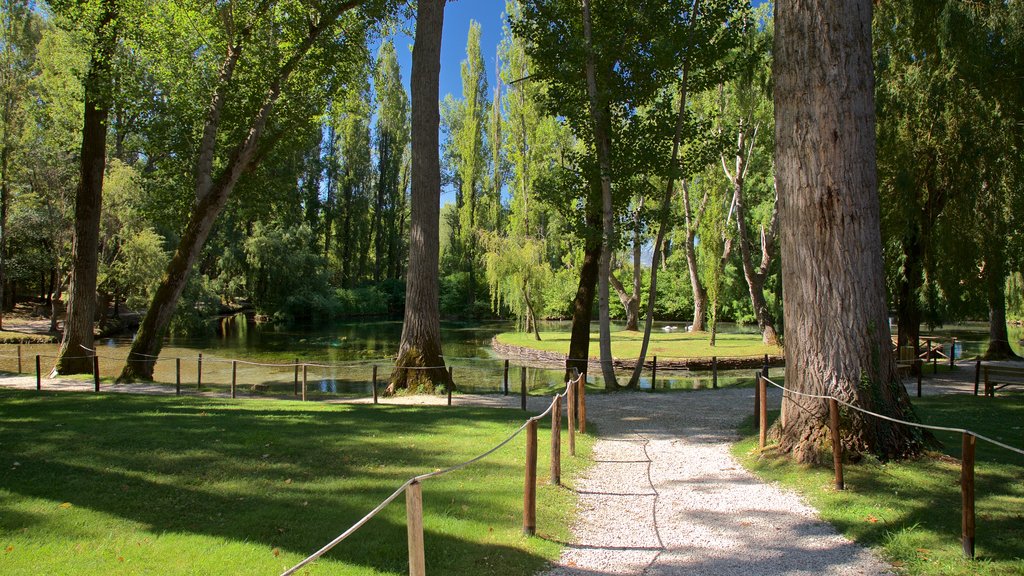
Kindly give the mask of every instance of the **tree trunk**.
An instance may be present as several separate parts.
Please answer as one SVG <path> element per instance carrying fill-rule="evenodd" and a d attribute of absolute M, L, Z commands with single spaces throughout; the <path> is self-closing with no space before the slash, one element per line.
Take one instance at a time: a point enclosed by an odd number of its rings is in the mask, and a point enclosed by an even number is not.
<path fill-rule="evenodd" d="M 1000 257 L 996 257 L 985 262 L 985 271 L 983 275 L 986 288 L 989 311 L 989 336 L 990 340 L 984 356 L 985 360 L 1016 360 L 1021 358 L 1013 350 L 1010 345 L 1006 317 L 1006 304 L 1005 291 L 1006 281 L 1005 264 L 997 261 Z"/>
<path fill-rule="evenodd" d="M 118 381 L 151 380 L 156 361 L 163 344 L 163 339 L 193 266 L 215 222 L 240 178 L 255 164 L 269 117 L 292 73 L 323 33 L 346 11 L 356 6 L 355 2 L 343 2 L 332 7 L 332 12 L 323 13 L 272 77 L 261 104 L 240 141 L 229 155 L 226 164 L 213 176 L 216 141 L 220 125 L 220 114 L 226 98 L 230 93 L 230 81 L 243 45 L 230 43 L 219 73 L 219 81 L 211 99 L 196 165 L 195 203 L 178 245 L 137 333 Z M 273 146 L 272 139 L 263 152 Z"/>
<path fill-rule="evenodd" d="M 733 177 L 735 206 L 740 247 L 742 266 L 753 310 L 765 345 L 777 346 L 779 342 L 774 323 L 774 319 L 768 309 L 763 289 L 771 261 L 770 236 L 774 231 L 761 231 L 761 247 L 762 257 L 758 270 L 753 266 L 752 248 L 747 228 L 744 198 L 745 173 L 748 159 L 744 156 L 743 138 L 741 136 L 739 146 L 739 155 L 737 156 L 736 173 Z"/>
<path fill-rule="evenodd" d="M 682 185 L 683 193 L 685 222 L 686 228 L 686 240 L 684 248 L 694 301 L 694 312 L 691 332 L 705 332 L 705 321 L 707 309 L 707 293 L 700 279 L 699 271 L 695 247 L 696 231 L 709 195 L 705 193 L 700 210 L 695 215 L 691 209 L 688 182 L 684 181 Z"/>
<path fill-rule="evenodd" d="M 635 297 L 635 293 L 627 293 L 622 282 L 615 277 L 614 272 L 611 272 L 609 279 L 624 309 L 626 316 L 626 331 L 638 331 L 639 299 Z"/>
<path fill-rule="evenodd" d="M 897 375 L 890 348 L 882 263 L 879 198 L 877 190 L 871 42 L 872 0 L 781 0 L 777 6 L 774 58 L 777 181 L 780 207 L 784 308 L 787 337 L 785 382 L 788 388 L 804 393 L 829 394 L 883 415 L 911 421 L 915 419 L 908 397 Z M 798 462 L 818 462 L 828 441 L 828 401 L 790 394 L 783 399 L 783 415 L 774 428 L 781 453 L 790 453 Z M 871 452 L 883 458 L 896 458 L 919 453 L 926 439 L 919 429 L 901 426 L 851 410 L 843 415 L 844 447 L 851 452 Z"/>
<path fill-rule="evenodd" d="M 100 14 L 95 31 L 95 39 L 88 71 L 84 85 L 85 95 L 79 183 L 76 192 L 74 236 L 72 251 L 72 270 L 66 319 L 57 360 L 53 372 L 60 375 L 91 373 L 93 366 L 94 331 L 98 264 L 100 216 L 102 207 L 102 192 L 105 164 L 107 121 L 112 99 L 112 62 L 117 42 L 117 8 L 115 0 L 102 0 Z"/>
<path fill-rule="evenodd" d="M 599 312 L 599 338 L 600 360 L 605 389 L 615 389 L 617 385 L 611 350 L 610 315 L 609 303 L 610 293 L 609 289 L 611 270 L 611 250 L 614 232 L 614 218 L 611 185 L 611 144 L 605 104 L 599 100 L 597 86 L 595 56 L 592 44 L 590 0 L 582 0 L 584 34 L 586 46 L 586 70 L 587 90 L 590 107 L 590 112 L 600 173 L 602 206 L 602 249 L 600 257 L 598 284 Z"/>
<path fill-rule="evenodd" d="M 581 373 L 587 373 L 593 304 L 595 297 L 602 246 L 599 237 L 589 235 L 585 240 L 583 260 L 580 270 L 580 280 L 573 304 L 573 314 L 567 364 L 566 380 L 573 378 L 572 369 L 576 369 Z M 596 230 L 600 221 L 600 214 L 596 208 L 592 193 L 587 201 L 586 218 L 587 230 Z"/>
<path fill-rule="evenodd" d="M 398 357 L 387 391 L 392 393 L 399 388 L 432 392 L 438 384 L 452 386 L 442 355 L 439 310 L 439 222 L 440 212 L 439 109 L 438 105 L 441 40 L 445 0 L 419 0 L 411 76 L 412 133 L 412 158 L 410 236 L 405 315 Z"/>
<path fill-rule="evenodd" d="M 676 171 L 671 171 L 660 207 L 659 214 L 658 231 L 654 240 L 650 282 L 644 331 L 639 354 L 627 386 L 633 388 L 638 388 L 649 344 L 650 334 L 652 330 L 657 293 L 657 282 L 659 267 L 659 260 L 663 254 L 662 247 L 670 226 L 671 206 L 676 177 Z M 685 123 L 688 82 L 689 62 L 685 61 L 683 65 L 680 82 L 679 101 L 679 111 L 677 115 L 672 148 L 671 164 L 674 168 L 678 164 L 679 150 Z"/>
<path fill-rule="evenodd" d="M 920 335 L 920 327 L 922 315 L 919 295 L 923 280 L 923 245 L 915 223 L 910 224 L 913 228 L 907 232 L 907 236 L 902 241 L 904 256 L 902 268 L 902 276 L 899 281 L 898 292 L 896 304 L 897 312 L 897 340 L 898 350 L 905 346 L 910 346 L 914 348 L 914 357 L 917 358 Z"/>

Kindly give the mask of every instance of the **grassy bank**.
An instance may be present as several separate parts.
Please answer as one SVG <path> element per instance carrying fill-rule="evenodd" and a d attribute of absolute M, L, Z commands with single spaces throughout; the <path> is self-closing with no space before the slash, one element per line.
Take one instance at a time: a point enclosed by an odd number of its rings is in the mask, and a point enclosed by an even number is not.
<path fill-rule="evenodd" d="M 977 561 L 964 559 L 960 539 L 961 506 L 959 482 L 960 437 L 956 434 L 938 433 L 943 449 L 912 461 L 885 464 L 872 459 L 843 466 L 847 490 L 839 493 L 832 488 L 832 467 L 808 467 L 796 465 L 769 452 L 758 455 L 751 420 L 744 424 L 745 438 L 734 447 L 734 452 L 746 467 L 765 478 L 802 493 L 821 516 L 850 538 L 877 549 L 901 571 L 915 575 L 1024 575 L 1024 458 L 979 440 L 977 447 L 976 483 Z M 913 399 L 923 422 L 953 427 L 963 427 L 1019 447 L 1024 445 L 1024 395 L 1008 396 L 994 400 L 961 395 Z"/>
<path fill-rule="evenodd" d="M 715 347 L 710 346 L 710 333 L 662 332 L 651 332 L 648 355 L 666 359 L 675 358 L 709 358 L 716 355 L 721 358 L 736 357 L 759 357 L 765 354 L 780 355 L 782 349 L 763 345 L 760 334 L 717 334 Z M 507 332 L 496 335 L 498 343 L 561 354 L 567 354 L 571 335 L 567 332 L 541 332 L 542 340 L 538 342 L 532 334 Z M 643 332 L 612 331 L 612 353 L 615 358 L 635 358 L 639 354 Z M 597 345 L 591 345 L 592 358 L 598 358 Z M 590 336 L 594 343 L 599 342 L 599 335 L 595 333 Z"/>
<path fill-rule="evenodd" d="M 0 391 L 0 574 L 277 574 L 341 533 L 409 477 L 468 459 L 492 447 L 522 423 L 522 411 L 465 408 L 329 405 L 281 401 L 172 398 L 122 395 L 42 394 Z M 423 483 L 427 566 L 432 574 L 531 574 L 560 553 L 559 541 L 565 541 L 575 500 L 571 490 L 547 486 L 547 435 L 542 424 L 539 442 L 538 538 L 521 535 L 523 435 L 487 459 L 464 470 Z M 304 574 L 403 574 L 407 572 L 405 513 L 401 498 Z M 563 476 L 568 484 L 585 459 L 569 457 L 564 447 Z M 581 437 L 576 445 L 581 456 L 589 454 L 591 439 Z"/>

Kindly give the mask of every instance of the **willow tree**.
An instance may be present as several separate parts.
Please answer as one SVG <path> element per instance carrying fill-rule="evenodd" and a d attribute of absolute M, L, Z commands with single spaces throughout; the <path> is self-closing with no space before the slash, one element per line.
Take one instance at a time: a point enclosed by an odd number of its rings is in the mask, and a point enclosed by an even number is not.
<path fill-rule="evenodd" d="M 798 392 L 833 395 L 868 410 L 898 419 L 915 419 L 907 394 L 896 372 L 890 345 L 882 261 L 879 200 L 876 177 L 874 85 L 871 42 L 872 0 L 814 0 L 810 2 L 783 0 L 776 5 L 776 34 L 774 42 L 774 74 L 776 179 L 779 192 L 786 343 L 786 386 Z M 792 394 L 784 397 L 781 417 L 776 430 L 782 452 L 791 453 L 797 461 L 816 461 L 827 436 L 828 402 Z M 850 450 L 872 452 L 888 459 L 919 452 L 924 442 L 915 429 L 851 411 L 844 417 L 842 443 Z"/>
<path fill-rule="evenodd" d="M 516 317 L 519 327 L 527 333 L 532 333 L 537 341 L 541 340 L 537 311 L 543 307 L 543 290 L 551 275 L 551 269 L 545 258 L 544 241 L 531 238 L 491 234 L 486 236 L 485 245 L 487 250 L 484 256 L 486 279 L 492 295 L 492 308 L 498 313 L 504 306 Z"/>
<path fill-rule="evenodd" d="M 441 352 L 439 305 L 439 229 L 441 180 L 439 150 L 439 134 L 440 116 L 438 104 L 441 42 L 445 0 L 419 0 L 417 7 L 417 19 L 411 71 L 411 141 L 412 149 L 410 236 L 405 311 L 402 334 L 395 368 L 391 375 L 388 392 L 392 393 L 399 388 L 431 390 L 438 384 L 451 385 Z"/>

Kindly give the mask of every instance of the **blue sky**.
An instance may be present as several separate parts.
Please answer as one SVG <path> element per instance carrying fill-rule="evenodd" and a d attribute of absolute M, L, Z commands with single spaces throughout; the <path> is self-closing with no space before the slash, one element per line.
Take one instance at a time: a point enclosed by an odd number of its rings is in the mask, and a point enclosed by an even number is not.
<path fill-rule="evenodd" d="M 445 9 L 442 45 L 440 84 L 440 100 L 449 93 L 457 97 L 461 97 L 461 63 L 466 57 L 466 42 L 471 19 L 481 23 L 481 47 L 484 60 L 487 64 L 488 84 L 493 87 L 495 78 L 495 59 L 497 52 L 497 46 L 501 39 L 505 0 L 450 0 Z M 412 39 L 403 35 L 395 39 L 403 80 L 408 89 L 411 67 L 411 51 Z"/>

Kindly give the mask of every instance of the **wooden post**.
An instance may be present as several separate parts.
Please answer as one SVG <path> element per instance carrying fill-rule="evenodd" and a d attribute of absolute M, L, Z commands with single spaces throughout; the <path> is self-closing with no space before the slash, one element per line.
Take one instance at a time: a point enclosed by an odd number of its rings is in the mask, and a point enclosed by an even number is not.
<path fill-rule="evenodd" d="M 917 397 L 922 397 L 922 386 L 923 368 L 923 364 L 920 359 L 916 359 L 915 364 L 917 375 Z"/>
<path fill-rule="evenodd" d="M 718 361 L 717 356 L 712 356 L 712 388 L 717 390 L 718 386 Z"/>
<path fill-rule="evenodd" d="M 955 368 L 955 362 L 956 348 L 957 338 L 952 336 L 951 342 L 951 346 L 949 356 L 949 364 L 951 368 Z"/>
<path fill-rule="evenodd" d="M 759 410 L 759 447 L 763 450 L 766 444 L 767 426 L 767 396 L 766 391 L 767 382 L 764 376 L 758 379 L 758 392 L 761 399 Z"/>
<path fill-rule="evenodd" d="M 176 396 L 180 396 L 181 392 L 181 358 L 177 357 L 175 362 L 176 368 Z"/>
<path fill-rule="evenodd" d="M 450 406 L 452 405 L 452 389 L 454 385 L 453 382 L 453 366 L 449 365 L 448 370 L 449 380 L 449 384 L 446 386 L 447 390 L 447 405 Z"/>
<path fill-rule="evenodd" d="M 576 392 L 578 385 L 577 381 L 573 380 L 568 388 L 567 393 L 567 404 L 566 409 L 569 439 L 569 451 L 571 456 L 575 456 L 575 436 L 576 416 L 575 409 L 577 396 Z"/>
<path fill-rule="evenodd" d="M 526 367 L 522 366 L 520 371 L 521 379 L 521 410 L 527 410 L 527 380 Z"/>
<path fill-rule="evenodd" d="M 765 378 L 769 378 L 769 358 L 768 354 L 764 354 L 764 360 L 762 370 L 762 374 Z"/>
<path fill-rule="evenodd" d="M 17 370 L 19 374 L 22 373 L 22 349 L 21 345 L 17 345 Z"/>
<path fill-rule="evenodd" d="M 378 382 L 377 378 L 378 366 L 373 364 L 372 369 L 372 383 L 373 403 L 376 404 L 378 403 L 378 388 L 377 390 Z"/>
<path fill-rule="evenodd" d="M 550 469 L 550 483 L 553 485 L 560 485 L 560 474 L 561 468 L 560 464 L 561 446 L 560 432 L 561 428 L 561 397 L 556 395 L 553 401 L 553 408 L 551 414 L 551 446 Z"/>
<path fill-rule="evenodd" d="M 508 397 L 509 391 L 509 360 L 505 358 L 504 362 L 503 383 L 503 395 Z"/>
<path fill-rule="evenodd" d="M 586 433 L 586 388 L 587 376 L 584 371 L 579 380 L 579 384 L 578 405 L 579 407 L 578 420 L 579 431 L 582 435 Z"/>
<path fill-rule="evenodd" d="M 527 535 L 534 535 L 536 530 L 536 478 L 537 456 L 537 421 L 531 418 L 527 423 L 526 456 L 524 490 L 523 532 Z"/>
<path fill-rule="evenodd" d="M 201 390 L 202 376 L 202 352 L 198 353 L 197 370 L 197 390 Z"/>
<path fill-rule="evenodd" d="M 974 469 L 976 436 L 965 431 L 962 436 L 961 483 L 962 507 L 962 543 L 965 556 L 972 559 L 975 557 L 975 504 L 974 483 L 975 478 Z"/>
<path fill-rule="evenodd" d="M 933 370 L 933 374 L 937 374 L 937 362 L 938 354 L 935 352 L 930 352 L 931 358 L 932 358 Z M 931 342 L 929 339 L 929 350 L 931 350 Z"/>
<path fill-rule="evenodd" d="M 754 405 L 754 414 L 755 422 L 759 422 L 760 404 L 760 387 L 759 383 L 762 375 L 755 371 Z"/>
<path fill-rule="evenodd" d="M 36 390 L 39 391 L 41 390 L 41 360 L 40 355 L 35 355 L 36 380 Z"/>
<path fill-rule="evenodd" d="M 100 390 L 100 380 L 99 363 L 99 359 L 98 355 L 93 354 L 93 369 L 94 391 L 98 393 Z"/>
<path fill-rule="evenodd" d="M 409 568 L 409 576 L 425 576 L 425 552 L 423 526 L 422 493 L 422 485 L 414 480 L 406 489 L 407 532 L 408 536 Z"/>
<path fill-rule="evenodd" d="M 307 365 L 303 363 L 302 368 L 301 393 L 301 399 L 304 403 L 307 399 Z"/>
<path fill-rule="evenodd" d="M 979 394 L 979 390 L 981 367 L 981 361 L 980 356 L 976 356 L 976 370 L 974 391 L 974 395 L 976 396 Z"/>
<path fill-rule="evenodd" d="M 652 379 L 651 386 L 652 392 L 656 387 L 657 365 L 657 356 L 655 355 L 652 360 Z"/>
<path fill-rule="evenodd" d="M 300 359 L 296 358 L 294 368 L 294 385 L 293 383 L 294 396 L 299 396 L 299 360 Z M 376 370 L 376 367 L 373 368 Z"/>
<path fill-rule="evenodd" d="M 994 397 L 994 389 L 990 383 L 988 366 L 983 368 L 984 378 L 984 396 L 989 397 Z"/>
<path fill-rule="evenodd" d="M 230 396 L 232 399 L 236 398 L 236 390 L 237 368 L 237 360 L 232 360 L 232 370 L 230 390 Z"/>
<path fill-rule="evenodd" d="M 830 432 L 833 451 L 833 458 L 836 490 L 845 490 L 842 462 L 842 448 L 839 430 L 839 412 L 838 401 L 833 398 L 829 399 Z"/>

